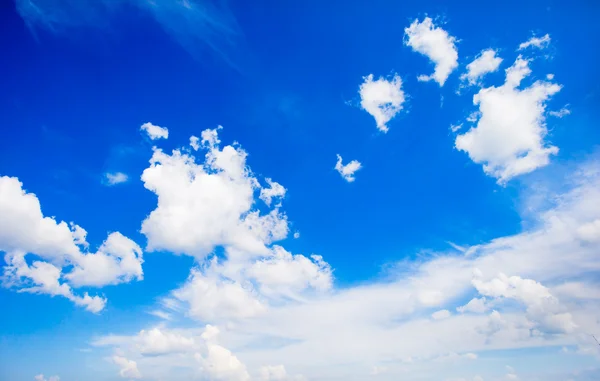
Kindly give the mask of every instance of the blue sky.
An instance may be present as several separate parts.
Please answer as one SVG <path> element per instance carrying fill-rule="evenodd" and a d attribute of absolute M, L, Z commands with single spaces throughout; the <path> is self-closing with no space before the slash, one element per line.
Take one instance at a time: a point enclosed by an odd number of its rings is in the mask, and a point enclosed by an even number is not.
<path fill-rule="evenodd" d="M 257 380 L 592 380 L 600 377 L 600 348 L 590 335 L 600 335 L 600 257 L 600 178 L 597 49 L 600 31 L 596 18 L 600 7 L 591 2 L 513 1 L 494 4 L 475 2 L 328 1 L 282 2 L 127 0 L 114 1 L 18 0 L 1 4 L 0 117 L 0 249 L 2 256 L 0 379 L 13 381 L 204 380 L 240 381 Z"/>

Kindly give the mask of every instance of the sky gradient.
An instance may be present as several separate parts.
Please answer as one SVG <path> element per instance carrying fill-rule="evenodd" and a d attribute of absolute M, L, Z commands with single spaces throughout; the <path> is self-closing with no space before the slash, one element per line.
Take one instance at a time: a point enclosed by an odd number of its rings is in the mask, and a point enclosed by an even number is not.
<path fill-rule="evenodd" d="M 1 269 L 0 381 L 109 381 L 124 380 L 289 381 L 293 380 L 588 381 L 600 379 L 600 346 L 591 335 L 600 336 L 600 77 L 597 70 L 600 40 L 599 5 L 591 1 L 476 2 L 312 1 L 101 0 L 14 0 L 0 4 L 0 127 L 0 235 Z"/>

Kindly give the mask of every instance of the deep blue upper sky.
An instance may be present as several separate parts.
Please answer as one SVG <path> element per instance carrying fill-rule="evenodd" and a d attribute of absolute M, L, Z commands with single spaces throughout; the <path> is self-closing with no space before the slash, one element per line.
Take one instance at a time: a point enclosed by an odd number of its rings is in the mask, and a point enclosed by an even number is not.
<path fill-rule="evenodd" d="M 227 15 L 223 20 L 231 32 L 198 33 L 195 37 L 168 13 L 156 17 L 131 4 L 108 11 L 82 6 L 49 29 L 23 18 L 10 0 L 0 4 L 0 175 L 16 177 L 41 201 L 43 215 L 74 222 L 87 229 L 89 246 L 96 249 L 110 232 L 119 231 L 145 248 L 146 238 L 140 231 L 141 223 L 156 206 L 156 195 L 145 189 L 140 177 L 152 154 L 152 142 L 140 135 L 139 125 L 149 122 L 169 128 L 169 139 L 159 143 L 166 151 L 187 144 L 188 137 L 222 124 L 219 136 L 224 145 L 237 141 L 249 155 L 247 161 L 259 180 L 269 177 L 287 187 L 284 207 L 292 228 L 301 237 L 282 241 L 289 252 L 322 255 L 332 267 L 337 290 L 384 278 L 390 263 L 417 258 L 419 254 L 451 250 L 448 241 L 467 247 L 521 232 L 527 223 L 524 197 L 535 181 L 561 183 L 561 168 L 581 161 L 595 152 L 600 139 L 598 51 L 600 31 L 599 6 L 590 1 L 561 2 L 557 1 L 456 2 L 342 1 L 230 1 L 220 6 Z M 496 48 L 504 61 L 499 71 L 488 75 L 488 85 L 502 85 L 505 70 L 517 58 L 516 46 L 533 36 L 547 33 L 553 38 L 550 48 L 531 63 L 533 73 L 527 85 L 551 72 L 563 88 L 547 102 L 548 109 L 557 110 L 568 104 L 572 114 L 564 118 L 547 118 L 547 140 L 561 149 L 549 166 L 499 185 L 463 152 L 456 150 L 450 126 L 464 120 L 473 110 L 473 87 L 456 94 L 464 68 L 485 48 Z M 0 289 L 4 313 L 0 327 L 0 363 L 7 381 L 30 380 L 39 370 L 27 370 L 30 359 L 41 372 L 48 349 L 76 358 L 84 354 L 68 352 L 73 345 L 85 346 L 90 333 L 135 332 L 154 302 L 185 281 L 194 259 L 162 252 L 144 253 L 144 281 L 106 287 L 99 291 L 110 301 L 102 315 L 91 315 L 64 299 Z M 435 82 L 417 82 L 417 75 L 434 70 L 429 60 L 403 44 L 404 29 L 414 20 L 430 16 L 458 41 L 459 65 L 442 88 Z M 359 86 L 365 75 L 384 76 L 399 73 L 407 99 L 403 110 L 388 124 L 389 133 L 379 133 L 371 116 L 360 108 Z M 334 169 L 336 153 L 363 163 L 354 183 L 345 182 Z M 130 181 L 110 188 L 102 183 L 105 172 L 126 172 Z M 74 381 L 84 373 L 47 365 L 47 374 L 61 373 L 61 380 Z M 70 3 L 50 0 L 51 5 Z"/>

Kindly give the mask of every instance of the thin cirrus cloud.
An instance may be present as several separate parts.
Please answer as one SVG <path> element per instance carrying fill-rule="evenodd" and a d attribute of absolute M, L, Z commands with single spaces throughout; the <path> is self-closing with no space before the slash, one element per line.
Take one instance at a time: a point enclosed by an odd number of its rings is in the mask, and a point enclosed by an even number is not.
<path fill-rule="evenodd" d="M 421 23 L 417 18 L 409 27 L 405 28 L 405 36 L 404 43 L 415 51 L 429 58 L 435 65 L 434 73 L 430 75 L 421 75 L 417 78 L 421 81 L 427 81 L 434 80 L 442 87 L 453 70 L 458 67 L 458 52 L 456 46 L 456 38 L 452 36 L 445 30 L 434 24 L 432 18 L 426 17 Z"/>
<path fill-rule="evenodd" d="M 135 0 L 16 0 L 16 8 L 18 13 L 32 30 L 43 29 L 56 33 L 68 34 L 72 29 L 83 27 L 93 27 L 109 29 L 111 20 L 115 14 L 130 7 L 134 7 L 152 16 L 163 29 L 169 35 L 193 56 L 198 57 L 201 53 L 201 47 L 208 48 L 234 67 L 236 66 L 231 57 L 231 48 L 236 45 L 239 34 L 236 21 L 229 10 L 221 3 L 219 8 L 214 2 L 203 0 L 188 0 L 184 1 L 164 0 L 155 0 L 149 1 Z"/>

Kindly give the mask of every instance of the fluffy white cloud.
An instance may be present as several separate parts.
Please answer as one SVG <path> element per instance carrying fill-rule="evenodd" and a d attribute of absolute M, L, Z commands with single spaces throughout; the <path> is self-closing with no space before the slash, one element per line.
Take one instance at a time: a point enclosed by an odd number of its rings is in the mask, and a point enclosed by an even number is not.
<path fill-rule="evenodd" d="M 434 74 L 418 76 L 419 80 L 425 81 L 434 80 L 441 86 L 443 86 L 449 75 L 458 65 L 458 52 L 455 44 L 456 38 L 449 35 L 447 31 L 434 25 L 431 18 L 427 17 L 420 23 L 417 18 L 409 27 L 405 28 L 405 36 L 404 43 L 412 48 L 414 51 L 426 56 L 435 64 Z"/>
<path fill-rule="evenodd" d="M 261 187 L 246 164 L 246 152 L 239 147 L 229 145 L 219 148 L 218 128 L 202 131 L 201 147 L 207 150 L 204 163 L 197 164 L 194 156 L 175 149 L 170 156 L 159 149 L 155 149 L 148 168 L 142 174 L 143 185 L 158 196 L 158 205 L 143 222 L 141 231 L 148 239 L 147 250 L 163 250 L 190 255 L 202 259 L 217 246 L 230 247 L 254 255 L 267 253 L 266 244 L 285 238 L 288 232 L 287 218 L 276 209 L 265 215 L 261 215 L 258 210 L 253 209 L 256 193 Z M 275 197 L 279 191 L 272 188 L 263 193 L 263 197 Z"/>
<path fill-rule="evenodd" d="M 500 272 L 498 277 L 486 282 L 477 278 L 473 280 L 473 285 L 481 295 L 494 298 L 505 298 L 518 300 L 526 306 L 528 317 L 538 324 L 538 328 L 551 333 L 570 333 L 574 331 L 577 326 L 573 321 L 572 315 L 564 310 L 557 299 L 552 295 L 548 289 L 536 281 L 515 276 L 508 277 Z"/>
<path fill-rule="evenodd" d="M 269 207 L 273 199 L 276 198 L 282 198 L 285 196 L 286 190 L 282 185 L 278 183 L 273 181 L 269 178 L 265 179 L 269 186 L 268 188 L 262 188 L 260 191 L 260 199 L 264 201 Z"/>
<path fill-rule="evenodd" d="M 469 313 L 467 312 L 476 313 L 483 313 L 487 311 L 489 307 L 484 296 L 481 298 L 474 298 L 469 301 L 466 305 L 458 307 L 456 310 L 461 313 Z"/>
<path fill-rule="evenodd" d="M 4 251 L 6 265 L 3 272 L 3 286 L 16 288 L 21 292 L 38 293 L 64 297 L 92 312 L 99 312 L 105 307 L 106 299 L 85 293 L 81 296 L 75 294 L 71 287 L 90 286 L 101 286 L 120 283 L 142 278 L 143 274 L 141 265 L 143 261 L 141 250 L 134 242 L 117 232 L 111 233 L 96 253 L 87 251 L 86 230 L 75 224 L 68 224 L 43 215 L 38 197 L 25 191 L 17 178 L 0 177 L 0 251 Z M 30 265 L 26 260 L 28 256 L 36 256 Z"/>
<path fill-rule="evenodd" d="M 265 304 L 256 298 L 248 284 L 243 284 L 235 280 L 220 275 L 213 268 L 203 270 L 194 269 L 184 286 L 173 292 L 173 297 L 177 300 L 183 302 L 187 305 L 189 316 L 204 322 L 213 322 L 223 320 L 236 320 L 248 318 L 264 313 L 267 308 Z"/>
<path fill-rule="evenodd" d="M 134 361 L 121 356 L 113 356 L 112 361 L 120 368 L 119 375 L 123 378 L 134 379 L 138 379 L 142 377 L 140 371 L 138 370 L 137 363 Z"/>
<path fill-rule="evenodd" d="M 47 378 L 42 374 L 38 374 L 40 375 L 36 375 L 34 378 L 35 381 L 60 381 L 60 380 L 59 376 L 51 376 L 48 378 Z"/>
<path fill-rule="evenodd" d="M 216 343 L 216 339 L 220 331 L 215 327 L 207 326 L 207 331 L 201 336 L 206 340 L 207 352 L 205 355 L 196 354 L 196 358 L 201 364 L 203 372 L 207 375 L 209 379 L 217 381 L 246 381 L 250 380 L 250 376 L 247 371 L 245 365 L 228 349 Z"/>
<path fill-rule="evenodd" d="M 467 65 L 467 72 L 461 75 L 461 80 L 466 81 L 471 85 L 476 84 L 484 76 L 489 73 L 497 71 L 502 61 L 502 58 L 496 56 L 497 52 L 493 49 L 488 49 L 481 52 L 476 58 L 476 59 Z"/>
<path fill-rule="evenodd" d="M 159 329 L 160 328 L 154 328 L 149 330 L 143 330 L 139 333 L 136 341 L 138 346 L 139 351 L 142 355 L 155 356 L 175 353 L 186 352 L 194 347 L 195 343 L 193 338 L 189 338 L 179 334 Z"/>
<path fill-rule="evenodd" d="M 124 173 L 120 172 L 110 173 L 105 173 L 105 175 L 106 185 L 111 186 L 127 182 L 128 180 L 128 176 Z"/>
<path fill-rule="evenodd" d="M 456 137 L 455 144 L 456 148 L 466 152 L 474 162 L 482 164 L 485 173 L 498 179 L 499 184 L 505 183 L 512 178 L 532 171 L 549 163 L 549 156 L 558 153 L 558 147 L 546 145 L 545 138 L 547 131 L 545 123 L 545 102 L 562 88 L 558 84 L 544 81 L 537 81 L 525 89 L 519 89 L 520 81 L 531 73 L 528 65 L 528 61 L 519 56 L 513 65 L 506 70 L 506 81 L 501 87 L 482 88 L 473 98 L 473 103 L 479 107 L 479 118 L 475 127 Z"/>
<path fill-rule="evenodd" d="M 451 315 L 450 311 L 449 311 L 445 309 L 444 310 L 440 310 L 433 313 L 431 316 L 434 320 L 440 320 L 445 319 L 450 317 Z"/>
<path fill-rule="evenodd" d="M 363 167 L 360 162 L 356 160 L 351 161 L 345 165 L 342 162 L 342 158 L 338 153 L 337 157 L 337 161 L 335 167 L 336 171 L 348 182 L 352 182 L 355 181 L 354 173 Z"/>
<path fill-rule="evenodd" d="M 155 125 L 149 122 L 145 122 L 147 123 L 142 124 L 140 128 L 140 130 L 145 131 L 148 136 L 151 140 L 164 139 L 168 139 L 168 130 L 166 127 L 162 127 L 157 125 Z"/>
<path fill-rule="evenodd" d="M 377 80 L 373 80 L 373 74 L 364 77 L 364 81 L 359 88 L 359 94 L 361 98 L 361 108 L 368 112 L 375 120 L 378 129 L 384 133 L 388 131 L 387 123 L 393 118 L 402 110 L 405 99 L 405 94 L 402 88 L 402 81 L 400 76 L 395 74 L 391 80 L 381 77 Z"/>
<path fill-rule="evenodd" d="M 518 50 L 522 50 L 531 47 L 536 47 L 534 48 L 542 49 L 546 47 L 550 44 L 551 39 L 549 35 L 550 34 L 547 34 L 541 37 L 536 37 L 534 36 L 527 41 L 520 44 Z"/>
<path fill-rule="evenodd" d="M 72 285 L 77 287 L 84 286 L 93 286 L 100 287 L 106 285 L 113 284 L 126 283 L 132 280 L 143 280 L 143 274 L 142 265 L 143 261 L 141 248 L 134 242 L 130 239 L 118 232 L 110 233 L 106 240 L 101 245 L 96 253 L 89 253 L 80 257 L 77 261 L 72 271 L 66 274 L 65 277 Z"/>
<path fill-rule="evenodd" d="M 272 297 L 280 295 L 288 297 L 292 297 L 309 288 L 321 291 L 329 290 L 332 286 L 333 281 L 331 268 L 320 256 L 314 255 L 310 259 L 302 255 L 293 255 L 280 246 L 273 247 L 273 255 L 262 260 L 257 261 L 246 272 L 247 276 L 255 280 L 259 285 L 261 294 Z"/>

